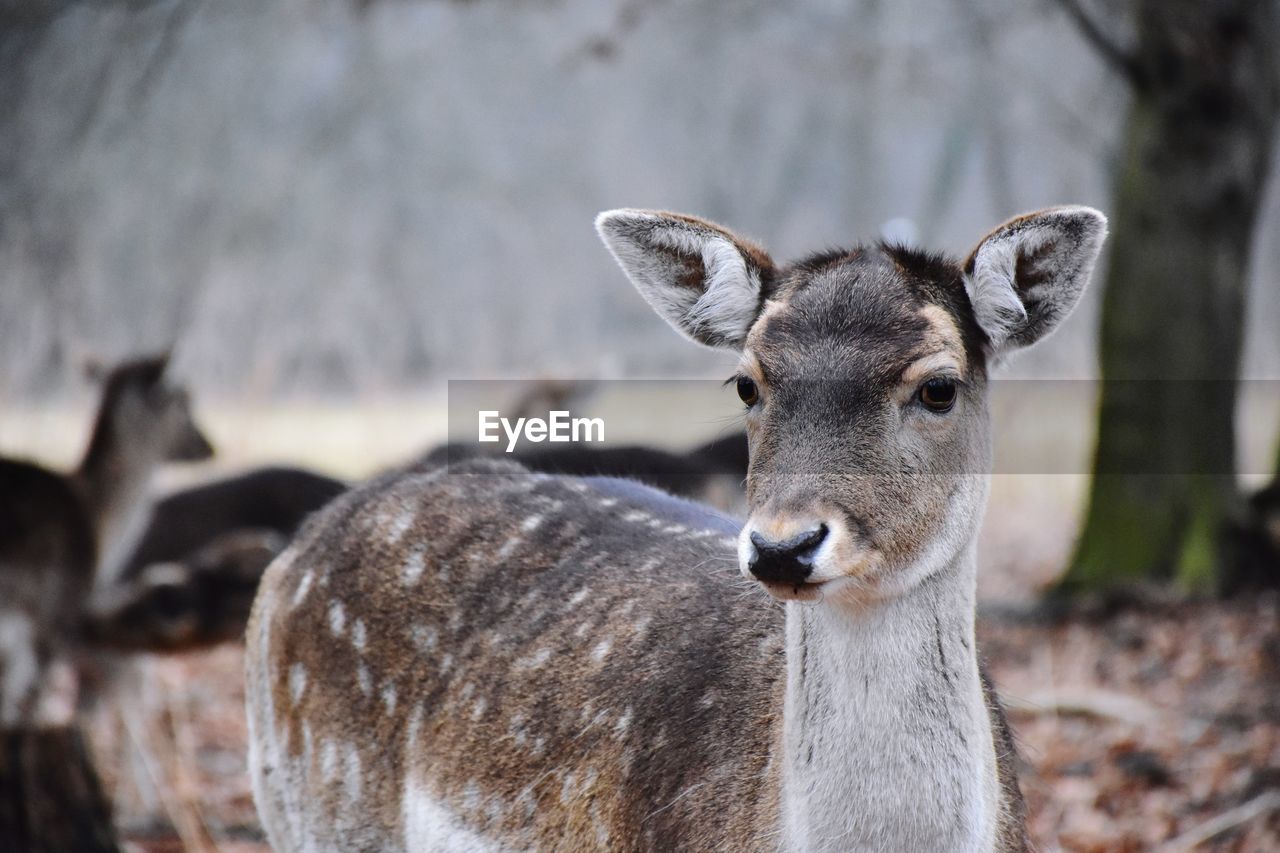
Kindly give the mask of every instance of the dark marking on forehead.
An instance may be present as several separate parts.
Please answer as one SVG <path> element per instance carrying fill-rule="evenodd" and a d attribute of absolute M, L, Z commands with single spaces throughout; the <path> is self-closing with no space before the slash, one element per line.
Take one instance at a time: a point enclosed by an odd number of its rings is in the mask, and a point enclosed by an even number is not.
<path fill-rule="evenodd" d="M 849 250 L 831 250 L 804 258 L 785 269 L 779 277 L 774 309 L 767 314 L 754 347 L 766 372 L 790 354 L 798 354 L 816 342 L 832 342 L 870 355 L 888 371 L 897 370 L 919 352 L 930 336 L 930 322 L 920 314 L 923 307 L 934 304 L 953 317 L 961 335 L 967 363 L 977 366 L 985 365 L 982 347 L 985 338 L 973 315 L 959 264 L 947 256 L 894 245 L 878 244 Z"/>

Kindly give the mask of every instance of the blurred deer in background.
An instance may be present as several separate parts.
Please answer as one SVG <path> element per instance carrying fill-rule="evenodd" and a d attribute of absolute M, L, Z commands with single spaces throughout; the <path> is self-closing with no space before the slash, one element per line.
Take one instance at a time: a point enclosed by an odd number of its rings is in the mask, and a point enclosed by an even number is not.
<path fill-rule="evenodd" d="M 59 474 L 27 461 L 0 460 L 0 719 L 8 747 L 0 764 L 0 787 L 6 794 L 0 813 L 0 847 L 7 849 L 110 849 L 114 843 L 97 779 L 74 724 L 78 678 L 71 660 L 82 637 L 81 627 L 95 588 L 109 588 L 148 516 L 152 475 L 164 461 L 205 459 L 213 450 L 193 420 L 186 391 L 165 382 L 167 355 L 124 363 L 105 374 L 100 405 L 82 462 L 72 474 Z"/>
<path fill-rule="evenodd" d="M 735 385 L 746 407 L 750 460 L 745 527 L 700 506 L 623 479 L 537 475 L 513 463 L 484 460 L 391 474 L 334 502 L 312 520 L 265 574 L 248 631 L 247 696 L 255 799 L 270 841 L 280 852 L 320 849 L 484 850 L 514 849 L 1023 850 L 1028 842 L 1011 738 L 993 690 L 980 671 L 974 638 L 975 542 L 986 500 L 991 452 L 987 408 L 988 368 L 998 357 L 1039 340 L 1069 314 L 1086 283 L 1105 235 L 1105 219 L 1086 207 L 1035 212 L 997 227 L 964 262 L 884 244 L 818 255 L 778 268 L 762 250 L 710 222 L 674 214 L 624 210 L 601 215 L 599 233 L 641 294 L 675 327 L 698 342 L 742 353 Z"/>
<path fill-rule="evenodd" d="M 97 596 L 86 630 L 94 645 L 115 651 L 184 652 L 242 638 L 259 578 L 272 559 L 283 549 L 304 518 L 347 489 L 345 482 L 303 469 L 283 467 L 265 467 L 177 491 L 156 502 L 146 528 L 127 559 L 120 578 Z"/>
<path fill-rule="evenodd" d="M 167 461 L 190 461 L 210 458 L 213 449 L 192 419 L 187 392 L 164 381 L 167 355 L 126 362 L 105 374 L 101 400 L 86 451 L 78 468 L 72 474 L 59 474 L 29 462 L 0 459 L 0 583 L 3 589 L 5 642 L 2 717 L 5 724 L 34 722 L 39 701 L 40 673 L 53 655 L 52 647 L 75 633 L 92 588 L 108 588 L 116 579 L 136 539 L 146 525 L 151 506 L 150 484 L 158 468 Z"/>

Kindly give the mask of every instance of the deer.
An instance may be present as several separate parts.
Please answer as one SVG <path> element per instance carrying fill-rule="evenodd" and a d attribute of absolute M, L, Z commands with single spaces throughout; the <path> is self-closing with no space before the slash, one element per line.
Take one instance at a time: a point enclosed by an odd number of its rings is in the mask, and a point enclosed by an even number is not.
<path fill-rule="evenodd" d="M 65 474 L 26 460 L 0 459 L 0 733 L 6 743 L 0 763 L 0 788 L 6 792 L 0 815 L 0 849 L 35 849 L 116 850 L 107 802 L 76 720 L 82 652 L 86 650 L 83 626 L 97 587 L 108 587 L 145 522 L 150 504 L 149 485 L 155 471 L 164 461 L 207 459 L 213 449 L 192 418 L 187 392 L 165 380 L 168 355 L 126 361 L 105 373 L 98 411 L 83 459 L 75 470 Z"/>
<path fill-rule="evenodd" d="M 501 459 L 414 466 L 347 493 L 311 520 L 264 574 L 248 627 L 245 669 L 251 786 L 266 835 L 276 850 L 755 850 L 1014 851 L 1028 846 L 1012 737 L 974 642 L 976 536 L 985 508 L 992 450 L 987 404 L 989 368 L 1058 327 L 1080 298 L 1104 240 L 1107 220 L 1094 209 L 1067 205 L 1023 215 L 992 230 L 963 261 L 883 242 L 777 265 L 759 246 L 710 221 L 673 213 L 625 209 L 600 214 L 596 229 L 623 271 L 657 313 L 694 342 L 739 353 L 733 384 L 744 406 L 749 456 L 746 522 L 628 480 L 540 474 Z"/>
<path fill-rule="evenodd" d="M 164 380 L 168 355 L 125 361 L 109 371 L 101 371 L 102 391 L 90 437 L 81 461 L 72 473 L 60 473 L 26 460 L 0 459 L 0 601 L 0 622 L 7 637 L 0 644 L 5 656 L 0 720 L 6 725 L 24 724 L 36 720 L 40 677 L 45 661 L 74 634 L 95 587 L 109 587 L 149 516 L 149 486 L 158 467 L 167 461 L 195 461 L 210 457 L 213 448 L 193 419 L 187 391 Z"/>
<path fill-rule="evenodd" d="M 110 588 L 125 571 L 130 556 L 147 529 L 154 506 L 153 479 L 166 462 L 199 462 L 213 457 L 213 447 L 193 418 L 188 390 L 165 381 L 170 355 L 166 353 L 128 361 L 108 371 L 95 370 L 103 386 L 101 402 L 83 458 L 72 478 L 92 522 L 97 551 L 94 584 L 99 591 Z"/>
<path fill-rule="evenodd" d="M 296 467 L 268 466 L 253 469 L 172 492 L 155 501 L 147 525 L 128 555 L 121 576 L 125 581 L 139 578 L 154 564 L 188 564 L 207 569 L 210 562 L 209 548 L 236 551 L 238 534 L 250 539 L 257 535 L 263 543 L 277 537 L 282 542 L 292 535 L 306 517 L 348 488 L 347 483 L 314 471 Z"/>

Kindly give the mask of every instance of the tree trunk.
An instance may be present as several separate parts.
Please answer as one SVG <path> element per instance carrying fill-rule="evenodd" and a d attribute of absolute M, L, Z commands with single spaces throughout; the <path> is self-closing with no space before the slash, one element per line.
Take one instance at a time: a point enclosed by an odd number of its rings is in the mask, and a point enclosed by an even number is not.
<path fill-rule="evenodd" d="M 1219 530 L 1239 500 L 1234 474 L 1234 415 L 1243 331 L 1247 261 L 1273 145 L 1280 86 L 1277 63 L 1280 4 L 1274 0 L 1138 0 L 1136 17 L 1138 42 L 1128 69 L 1134 90 L 1112 214 L 1112 249 L 1104 296 L 1100 339 L 1103 382 L 1092 490 L 1084 529 L 1063 587 L 1071 591 L 1174 578 L 1188 591 L 1210 592 L 1217 584 Z"/>
<path fill-rule="evenodd" d="M 112 823 L 109 805 L 79 730 L 73 726 L 47 728 L 16 728 L 2 730 L 3 748 L 0 752 L 0 850 L 45 853 L 117 851 L 118 847 Z"/>

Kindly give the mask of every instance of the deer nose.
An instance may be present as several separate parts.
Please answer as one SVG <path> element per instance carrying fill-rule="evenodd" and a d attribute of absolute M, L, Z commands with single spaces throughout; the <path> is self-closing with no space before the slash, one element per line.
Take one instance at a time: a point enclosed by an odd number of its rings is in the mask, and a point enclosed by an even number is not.
<path fill-rule="evenodd" d="M 769 540 L 755 530 L 749 536 L 754 549 L 754 554 L 748 561 L 748 570 L 760 581 L 799 585 L 812 573 L 814 555 L 828 535 L 828 528 L 824 523 L 817 527 L 782 541 Z"/>

